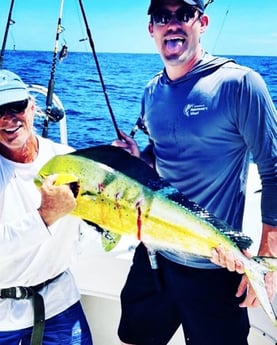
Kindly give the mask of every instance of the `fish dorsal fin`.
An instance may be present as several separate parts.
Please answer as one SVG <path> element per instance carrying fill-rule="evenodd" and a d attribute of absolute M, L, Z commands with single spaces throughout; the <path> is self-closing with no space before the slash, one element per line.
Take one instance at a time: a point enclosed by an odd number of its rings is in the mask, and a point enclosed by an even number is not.
<path fill-rule="evenodd" d="M 104 164 L 136 180 L 140 183 L 146 186 L 150 187 L 151 181 L 153 181 L 153 185 L 158 183 L 160 179 L 157 173 L 140 159 L 133 156 L 124 150 L 120 148 L 110 145 L 100 145 L 78 150 L 72 153 L 72 155 L 76 155 L 84 157 Z"/>
<path fill-rule="evenodd" d="M 117 245 L 119 242 L 121 238 L 121 235 L 113 233 L 107 230 L 102 228 L 98 225 L 87 220 L 84 220 L 87 224 L 93 227 L 101 236 L 102 242 L 102 246 L 104 250 L 108 252 L 109 251 L 113 250 Z"/>

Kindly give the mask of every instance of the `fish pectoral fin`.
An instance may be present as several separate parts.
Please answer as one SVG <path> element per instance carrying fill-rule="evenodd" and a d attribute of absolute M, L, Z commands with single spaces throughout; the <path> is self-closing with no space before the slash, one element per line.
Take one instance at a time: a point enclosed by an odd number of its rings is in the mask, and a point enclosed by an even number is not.
<path fill-rule="evenodd" d="M 98 225 L 97 224 L 90 221 L 84 219 L 84 220 L 87 224 L 91 226 L 99 233 L 100 233 L 101 237 L 102 246 L 105 251 L 110 251 L 116 247 L 116 246 L 119 242 L 121 238 L 121 235 L 114 233 L 102 228 Z"/>
<path fill-rule="evenodd" d="M 121 235 L 108 231 L 104 229 L 104 231 L 102 235 L 102 245 L 105 251 L 110 251 L 114 249 L 119 242 L 121 238 Z"/>
<path fill-rule="evenodd" d="M 277 326 L 277 318 L 276 313 L 273 308 L 272 304 L 268 296 L 266 288 L 265 281 L 264 277 L 265 277 L 264 271 L 258 269 L 254 269 L 250 271 L 252 272 L 246 272 L 246 274 L 249 280 L 249 282 L 255 292 L 256 295 L 259 301 L 262 308 L 265 312 L 274 325 L 276 328 Z"/>

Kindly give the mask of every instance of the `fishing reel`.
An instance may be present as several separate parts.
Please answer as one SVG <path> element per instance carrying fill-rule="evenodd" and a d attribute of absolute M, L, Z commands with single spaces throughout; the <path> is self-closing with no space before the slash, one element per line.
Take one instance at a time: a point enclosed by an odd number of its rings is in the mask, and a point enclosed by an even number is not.
<path fill-rule="evenodd" d="M 42 101 L 39 95 L 44 95 L 42 96 L 47 97 L 48 92 L 47 88 L 40 85 L 33 84 L 29 84 L 31 85 L 28 85 L 28 90 L 35 98 L 37 102 L 37 104 L 36 115 L 42 117 L 48 117 L 50 121 L 57 122 L 58 122 L 64 118 L 65 114 L 64 108 L 61 101 L 60 100 L 56 94 L 53 94 L 53 105 L 44 109 L 42 105 L 41 106 Z"/>
<path fill-rule="evenodd" d="M 63 109 L 56 106 L 53 107 L 53 106 L 46 109 L 46 115 L 49 119 L 50 121 L 54 122 L 58 122 L 63 119 L 63 118 L 65 114 Z"/>
<path fill-rule="evenodd" d="M 48 126 L 49 122 L 59 123 L 59 134 L 55 129 L 55 137 L 53 138 L 56 142 L 58 140 L 62 143 L 67 144 L 67 133 L 66 116 L 64 108 L 62 103 L 58 96 L 53 92 L 51 106 L 45 106 L 48 95 L 48 88 L 40 85 L 34 84 L 29 84 L 28 89 L 29 93 L 35 98 L 36 102 L 35 127 L 42 127 L 42 137 L 48 137 Z"/>

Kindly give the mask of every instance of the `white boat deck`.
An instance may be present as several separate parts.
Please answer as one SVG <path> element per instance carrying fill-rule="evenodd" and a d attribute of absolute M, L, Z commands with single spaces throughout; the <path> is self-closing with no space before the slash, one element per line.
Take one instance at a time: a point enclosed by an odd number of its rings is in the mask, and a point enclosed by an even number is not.
<path fill-rule="evenodd" d="M 126 278 L 131 262 L 133 252 L 127 249 L 130 245 L 129 240 L 125 239 L 116 247 L 114 251 L 107 253 L 102 250 L 100 243 L 96 242 L 93 234 L 91 242 L 80 256 L 79 260 L 72 268 L 78 283 L 82 296 L 82 301 L 94 338 L 94 345 L 117 345 L 120 343 L 117 336 L 117 329 L 120 313 L 119 295 Z M 259 209 L 260 193 L 253 193 L 260 188 L 259 179 L 254 165 L 252 164 L 249 177 L 250 182 L 248 186 L 244 225 L 245 232 L 250 235 L 254 242 L 251 251 L 254 255 L 258 248 L 258 244 L 260 236 L 260 214 Z M 249 313 L 252 327 L 249 338 L 249 345 L 277 345 L 277 330 L 271 323 L 261 308 L 249 309 Z M 185 344 L 184 338 L 181 329 L 179 329 L 168 345 L 178 345 Z M 277 299 L 275 299 L 274 304 L 277 311 Z"/>

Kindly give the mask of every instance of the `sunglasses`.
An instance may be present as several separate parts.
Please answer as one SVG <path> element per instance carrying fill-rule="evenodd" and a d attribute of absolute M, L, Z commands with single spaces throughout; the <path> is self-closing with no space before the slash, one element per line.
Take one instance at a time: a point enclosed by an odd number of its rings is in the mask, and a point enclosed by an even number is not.
<path fill-rule="evenodd" d="M 0 118 L 1 118 L 7 113 L 14 115 L 16 115 L 24 112 L 27 107 L 28 103 L 28 99 L 25 99 L 25 100 L 14 102 L 2 105 L 1 107 L 0 105 Z"/>
<path fill-rule="evenodd" d="M 157 24 L 158 25 L 167 25 L 173 18 L 177 19 L 177 21 L 185 23 L 189 22 L 189 21 L 195 17 L 195 14 L 198 9 L 196 7 L 190 6 L 187 6 L 180 8 L 175 12 L 171 12 L 170 10 L 166 9 L 160 9 L 153 13 L 152 18 L 153 23 Z"/>

